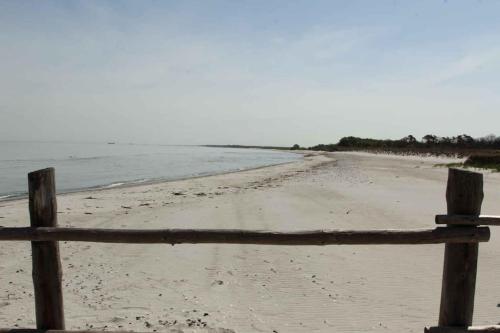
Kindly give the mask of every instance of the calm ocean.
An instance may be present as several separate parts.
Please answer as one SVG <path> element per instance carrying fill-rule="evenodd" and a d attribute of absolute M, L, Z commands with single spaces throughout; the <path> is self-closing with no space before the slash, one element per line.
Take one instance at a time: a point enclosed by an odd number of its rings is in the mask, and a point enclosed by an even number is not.
<path fill-rule="evenodd" d="M 56 186 L 59 193 L 93 188 L 112 187 L 127 184 L 179 179 L 247 169 L 263 166 L 284 163 L 300 159 L 300 155 L 292 153 L 267 150 L 251 149 L 216 148 L 210 147 L 125 144 L 15 142 L 14 142 L 0 142 L 0 200 L 20 196 L 27 195 L 27 172 L 54 166 L 56 170 Z"/>

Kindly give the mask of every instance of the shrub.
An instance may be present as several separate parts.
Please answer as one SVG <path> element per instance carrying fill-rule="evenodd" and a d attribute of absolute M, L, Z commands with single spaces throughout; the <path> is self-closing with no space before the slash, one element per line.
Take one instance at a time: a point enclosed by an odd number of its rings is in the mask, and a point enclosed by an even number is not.
<path fill-rule="evenodd" d="M 475 154 L 468 157 L 464 164 L 466 166 L 484 168 L 493 169 L 497 171 L 500 171 L 500 154 Z"/>

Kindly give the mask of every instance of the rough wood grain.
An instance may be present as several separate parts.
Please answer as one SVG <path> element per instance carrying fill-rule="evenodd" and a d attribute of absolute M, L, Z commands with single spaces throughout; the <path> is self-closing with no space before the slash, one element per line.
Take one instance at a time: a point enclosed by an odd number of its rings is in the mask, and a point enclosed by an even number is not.
<path fill-rule="evenodd" d="M 500 326 L 479 326 L 475 327 L 433 327 L 425 328 L 425 333 L 500 333 Z M 0 329 L 0 333 L 101 333 L 104 331 L 88 330 L 50 330 L 32 329 L 19 328 L 15 329 Z M 130 333 L 130 331 L 105 331 L 111 333 Z M 136 333 L 153 333 L 151 332 L 133 332 Z M 170 330 L 166 330 L 165 332 L 170 332 Z"/>
<path fill-rule="evenodd" d="M 472 215 L 436 215 L 435 220 L 436 224 L 462 225 L 472 226 L 477 225 L 489 225 L 500 226 L 500 216 L 496 216 L 482 215 L 478 216 Z"/>
<path fill-rule="evenodd" d="M 475 327 L 433 327 L 425 328 L 425 333 L 500 333 L 500 326 L 479 326 Z M 29 329 L 20 328 L 18 329 L 0 329 L 0 333 L 101 333 L 104 331 L 80 330 L 51 330 Z M 105 331 L 111 333 L 130 333 L 130 331 Z M 170 333 L 170 330 L 165 331 Z M 142 333 L 140 332 L 133 332 L 136 333 Z"/>
<path fill-rule="evenodd" d="M 500 333 L 500 326 L 479 326 L 475 327 L 433 327 L 425 328 L 425 333 Z M 14 329 L 0 329 L 0 333 L 102 333 L 102 331 L 82 330 L 49 330 L 33 329 L 18 328 Z M 105 331 L 111 333 L 130 333 L 130 331 Z M 136 333 L 152 333 L 150 332 L 133 332 Z M 165 331 L 170 333 L 170 330 Z"/>
<path fill-rule="evenodd" d="M 65 329 L 61 278 L 62 280 L 62 271 L 59 253 L 59 247 L 57 241 L 32 241 L 32 272 L 34 287 L 36 320 L 37 328 L 42 329 Z M 54 169 L 50 168 L 33 172 L 28 174 L 29 195 L 29 209 L 30 213 L 31 229 L 35 230 L 40 227 L 57 227 L 57 209 L 55 185 Z"/>
<path fill-rule="evenodd" d="M 320 245 L 365 244 L 427 244 L 450 243 L 473 243 L 489 241 L 490 232 L 488 227 L 439 227 L 433 229 L 411 230 L 332 231 L 320 230 L 314 231 L 282 232 L 245 230 L 197 229 L 154 229 L 144 230 L 61 228 L 0 228 L 0 241 L 15 241 L 26 240 L 49 241 L 72 241 L 118 243 L 157 243 L 178 244 L 189 243 L 193 244 L 210 243 L 242 244 L 285 245 Z"/>
<path fill-rule="evenodd" d="M 467 327 L 472 325 L 477 267 L 478 251 L 478 243 L 455 244 L 446 244 L 445 249 L 441 299 L 439 326 Z M 463 215 L 480 215 L 483 193 L 483 174 L 456 169 L 449 169 L 449 173 L 446 194 L 448 215 L 458 214 Z M 455 228 L 466 228 L 458 226 Z"/>

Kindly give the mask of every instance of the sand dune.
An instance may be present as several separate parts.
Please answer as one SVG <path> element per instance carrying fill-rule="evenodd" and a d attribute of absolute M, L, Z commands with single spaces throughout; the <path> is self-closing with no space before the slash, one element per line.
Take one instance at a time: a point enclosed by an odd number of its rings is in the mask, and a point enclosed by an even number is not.
<path fill-rule="evenodd" d="M 81 243 L 61 243 L 61 254 L 63 262 L 66 320 L 68 329 L 88 329 L 189 332 L 423 332 L 423 327 L 437 323 L 442 271 L 443 246 L 361 246 L 293 247 L 230 245 L 128 245 Z M 369 229 L 434 227 L 433 215 L 445 212 L 446 169 L 434 167 L 436 158 L 402 157 L 356 153 L 337 153 L 329 155 L 313 154 L 298 162 L 243 172 L 165 183 L 63 195 L 58 198 L 59 222 L 60 226 L 116 228 L 232 228 L 286 230 L 315 229 Z M 4 242 L 0 244 L 0 327 L 34 327 L 34 306 L 29 243 Z M 496 324 L 499 320 L 500 286 L 497 282 L 500 271 L 500 230 L 493 229 L 491 242 L 481 245 L 476 297 L 475 324 Z M 24 226 L 29 224 L 27 200 L 0 202 L 0 226 Z M 500 174 L 486 173 L 485 178 L 485 197 L 483 213 L 500 214 Z"/>

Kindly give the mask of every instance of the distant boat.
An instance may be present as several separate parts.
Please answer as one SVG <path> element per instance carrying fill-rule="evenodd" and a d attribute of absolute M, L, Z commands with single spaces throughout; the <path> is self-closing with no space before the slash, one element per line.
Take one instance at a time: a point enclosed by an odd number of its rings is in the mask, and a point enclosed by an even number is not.
<path fill-rule="evenodd" d="M 116 143 L 114 142 L 109 142 L 106 144 L 113 145 Z"/>

